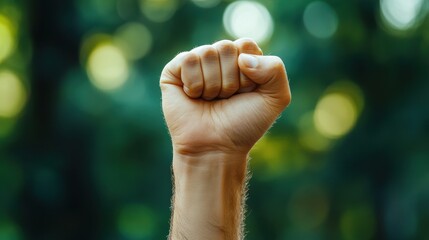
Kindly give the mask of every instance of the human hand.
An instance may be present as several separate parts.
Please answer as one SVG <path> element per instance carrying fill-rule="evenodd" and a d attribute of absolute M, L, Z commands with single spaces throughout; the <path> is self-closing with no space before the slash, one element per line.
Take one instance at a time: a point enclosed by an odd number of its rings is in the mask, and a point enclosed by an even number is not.
<path fill-rule="evenodd" d="M 225 40 L 216 43 L 195 48 L 188 52 L 183 52 L 178 55 L 166 65 L 161 74 L 160 85 L 162 92 L 162 104 L 165 117 L 171 136 L 175 153 L 187 155 L 200 154 L 214 152 L 247 154 L 255 143 L 269 128 L 286 106 L 290 103 L 291 97 L 288 81 L 284 65 L 280 58 L 273 56 L 261 56 L 262 52 L 256 43 L 249 39 L 240 39 L 234 42 Z"/>
<path fill-rule="evenodd" d="M 291 97 L 285 68 L 280 58 L 272 56 L 264 56 L 256 43 L 248 39 L 240 39 L 234 42 L 224 40 L 211 45 L 202 46 L 178 55 L 165 66 L 161 75 L 160 84 L 162 91 L 162 106 L 173 144 L 173 162 L 174 184 L 173 213 L 170 232 L 170 239 L 242 239 L 243 205 L 247 159 L 248 153 L 257 140 L 263 135 L 290 101 Z"/>

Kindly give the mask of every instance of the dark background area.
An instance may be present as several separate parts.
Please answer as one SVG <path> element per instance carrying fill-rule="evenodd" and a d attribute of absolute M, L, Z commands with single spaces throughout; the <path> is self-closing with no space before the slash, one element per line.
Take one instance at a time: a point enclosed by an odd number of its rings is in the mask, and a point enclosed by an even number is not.
<path fill-rule="evenodd" d="M 179 52 L 223 39 L 234 39 L 245 36 L 254 38 L 266 53 L 281 56 L 288 70 L 293 98 L 292 103 L 270 131 L 257 145 L 252 152 L 250 185 L 246 223 L 247 239 L 358 239 L 429 239 L 429 209 L 429 2 L 425 0 L 350 0 L 303 1 L 261 0 L 257 1 L 175 0 L 0 0 L 0 240 L 29 239 L 165 239 L 169 228 L 171 185 L 171 145 L 161 112 L 158 79 L 163 66 Z"/>

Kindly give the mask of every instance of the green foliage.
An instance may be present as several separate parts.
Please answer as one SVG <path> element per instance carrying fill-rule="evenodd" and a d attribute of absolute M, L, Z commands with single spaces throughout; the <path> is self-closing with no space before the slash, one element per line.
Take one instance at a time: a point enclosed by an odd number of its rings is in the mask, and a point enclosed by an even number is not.
<path fill-rule="evenodd" d="M 164 65 L 178 53 L 202 44 L 209 44 L 221 39 L 234 39 L 238 33 L 225 31 L 223 14 L 232 1 L 144 0 L 72 0 L 64 1 L 45 0 L 35 1 L 0 1 L 0 13 L 12 22 L 15 46 L 0 63 L 0 70 L 12 71 L 24 84 L 27 98 L 24 108 L 16 116 L 0 116 L 0 239 L 165 239 L 169 229 L 171 187 L 171 146 L 160 108 L 159 75 Z M 378 1 L 347 1 L 331 0 L 324 2 L 268 0 L 258 0 L 271 14 L 273 34 L 260 42 L 265 54 L 279 55 L 286 63 L 293 96 L 292 104 L 252 152 L 250 194 L 248 202 L 247 239 L 428 239 L 429 164 L 429 70 L 429 28 L 427 1 L 418 6 L 416 16 L 407 22 L 391 22 Z M 338 124 L 333 124 L 321 115 L 314 115 L 314 110 L 330 113 Z M 124 77 L 123 82 L 110 79 L 110 75 Z M 329 95 L 331 104 L 318 104 Z M 348 128 L 337 129 L 346 120 Z M 409 9 L 404 4 L 398 9 Z M 95 55 L 95 49 L 103 49 Z"/>

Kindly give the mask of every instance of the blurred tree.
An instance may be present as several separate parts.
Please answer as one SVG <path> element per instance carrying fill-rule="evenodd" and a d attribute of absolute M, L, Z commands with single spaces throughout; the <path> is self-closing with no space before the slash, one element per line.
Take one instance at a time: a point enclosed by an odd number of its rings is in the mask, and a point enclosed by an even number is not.
<path fill-rule="evenodd" d="M 429 39 L 428 2 L 423 0 L 338 1 L 290 1 L 272 0 L 244 1 L 192 0 L 63 0 L 15 1 L 5 0 L 0 2 L 0 239 L 163 239 L 168 233 L 171 180 L 171 147 L 160 109 L 158 78 L 164 64 L 178 52 L 221 39 L 248 36 L 258 37 L 265 53 L 282 56 L 287 65 L 294 100 L 270 133 L 260 141 L 252 153 L 251 166 L 254 174 L 250 184 L 249 211 L 247 219 L 247 239 L 427 239 L 429 215 L 428 200 L 429 146 L 429 74 L 428 69 Z"/>

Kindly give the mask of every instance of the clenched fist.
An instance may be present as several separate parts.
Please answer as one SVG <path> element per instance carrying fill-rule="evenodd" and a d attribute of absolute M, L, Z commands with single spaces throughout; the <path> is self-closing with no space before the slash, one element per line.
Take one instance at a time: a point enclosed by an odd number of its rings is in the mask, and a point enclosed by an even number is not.
<path fill-rule="evenodd" d="M 214 239 L 237 240 L 243 238 L 242 228 L 245 179 L 248 153 L 253 145 L 268 129 L 290 101 L 291 97 L 285 68 L 280 58 L 272 56 L 264 56 L 256 43 L 249 39 L 240 39 L 234 42 L 224 40 L 211 45 L 198 47 L 188 52 L 181 53 L 168 63 L 163 70 L 160 81 L 162 92 L 162 104 L 165 117 L 171 135 L 173 146 L 173 162 L 174 184 L 173 211 L 169 238 L 175 240 L 186 240 Z"/>
<path fill-rule="evenodd" d="M 236 152 L 247 153 L 259 138 L 265 133 L 285 107 L 289 104 L 291 96 L 284 64 L 280 58 L 273 56 L 262 56 L 262 52 L 256 43 L 249 39 L 240 39 L 234 42 L 225 40 L 216 43 L 195 48 L 188 52 L 182 52 L 167 64 L 163 70 L 160 81 L 162 92 L 162 104 L 165 117 L 172 138 L 174 150 L 182 154 L 192 154 L 216 151 L 225 152 Z"/>

